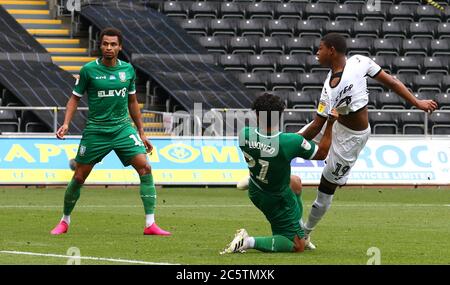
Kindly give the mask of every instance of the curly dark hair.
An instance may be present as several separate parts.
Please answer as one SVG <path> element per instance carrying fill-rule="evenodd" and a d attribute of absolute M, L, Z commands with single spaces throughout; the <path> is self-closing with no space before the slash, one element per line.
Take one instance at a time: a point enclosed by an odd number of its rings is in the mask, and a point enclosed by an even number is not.
<path fill-rule="evenodd" d="M 328 33 L 320 40 L 329 48 L 334 47 L 336 51 L 340 53 L 345 54 L 347 50 L 347 46 L 346 39 L 341 35 L 337 33 Z"/>
<path fill-rule="evenodd" d="M 268 93 L 264 93 L 258 97 L 253 103 L 252 108 L 256 113 L 257 116 L 260 117 L 260 115 L 266 118 L 267 124 L 265 125 L 273 127 L 278 124 L 282 113 L 286 107 L 284 102 L 278 96 Z M 272 122 L 272 115 L 278 114 L 278 121 Z M 278 112 L 276 113 L 274 114 L 274 112 Z"/>
<path fill-rule="evenodd" d="M 103 36 L 117 36 L 118 38 L 119 45 L 122 45 L 122 39 L 123 37 L 121 31 L 115 28 L 109 27 L 104 29 L 103 29 L 100 34 L 99 39 L 101 43 L 103 39 Z"/>

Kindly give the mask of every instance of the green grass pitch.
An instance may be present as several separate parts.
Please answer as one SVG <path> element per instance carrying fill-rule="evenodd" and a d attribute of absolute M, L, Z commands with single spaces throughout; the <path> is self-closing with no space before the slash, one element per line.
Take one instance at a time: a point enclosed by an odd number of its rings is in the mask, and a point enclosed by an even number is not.
<path fill-rule="evenodd" d="M 301 253 L 261 253 L 252 249 L 246 253 L 221 256 L 219 252 L 233 237 L 236 229 L 246 228 L 252 236 L 270 235 L 270 227 L 261 213 L 251 204 L 246 192 L 228 188 L 158 188 L 157 222 L 163 228 L 172 231 L 173 237 L 143 236 L 143 211 L 137 187 L 115 187 L 111 188 L 89 187 L 83 189 L 81 197 L 72 215 L 72 223 L 68 234 L 61 236 L 52 236 L 48 233 L 61 217 L 64 187 L 39 188 L 1 187 L 0 192 L 0 264 L 67 264 L 67 258 L 54 257 L 50 254 L 65 255 L 70 247 L 78 247 L 82 256 L 162 263 L 187 264 L 291 264 L 366 264 L 369 258 L 366 251 L 373 246 L 380 249 L 381 264 L 450 264 L 450 189 L 424 188 L 344 188 L 338 190 L 331 208 L 311 237 L 318 250 Z M 306 186 L 303 196 L 306 215 L 315 196 L 315 189 Z M 120 261 L 83 259 L 80 264 L 126 264 Z M 14 254 L 10 252 L 27 252 L 33 255 Z"/>

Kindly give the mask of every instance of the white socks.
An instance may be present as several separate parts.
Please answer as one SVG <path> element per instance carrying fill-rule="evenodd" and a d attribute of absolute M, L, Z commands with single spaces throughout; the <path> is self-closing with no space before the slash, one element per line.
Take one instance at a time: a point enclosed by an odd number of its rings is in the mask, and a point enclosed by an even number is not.
<path fill-rule="evenodd" d="M 152 225 L 155 221 L 154 216 L 154 214 L 147 214 L 149 215 L 145 215 L 146 223 L 146 227 L 148 227 Z"/>
<path fill-rule="evenodd" d="M 61 221 L 65 221 L 69 226 L 70 222 L 70 215 L 63 215 L 62 219 L 61 220 Z"/>
<path fill-rule="evenodd" d="M 332 201 L 334 195 L 329 195 L 319 191 L 318 190 L 316 199 L 313 204 L 309 215 L 307 223 L 305 224 L 304 225 L 305 234 L 309 236 L 310 233 L 322 218 L 329 208 L 330 208 Z"/>
<path fill-rule="evenodd" d="M 249 249 L 254 248 L 255 243 L 255 239 L 253 237 L 249 237 L 244 240 L 244 247 L 245 249 Z"/>

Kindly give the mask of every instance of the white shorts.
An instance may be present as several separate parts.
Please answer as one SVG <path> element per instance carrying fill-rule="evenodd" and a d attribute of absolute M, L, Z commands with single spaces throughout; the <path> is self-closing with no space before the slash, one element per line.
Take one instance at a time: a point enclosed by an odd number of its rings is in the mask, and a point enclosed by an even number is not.
<path fill-rule="evenodd" d="M 323 170 L 322 174 L 325 179 L 331 183 L 341 185 L 346 184 L 348 179 L 351 168 L 353 167 L 361 151 L 367 142 L 371 132 L 370 125 L 367 129 L 360 131 L 355 131 L 348 128 L 336 121 L 333 126 L 332 133 L 332 143 L 327 157 L 325 161 L 326 164 Z"/>

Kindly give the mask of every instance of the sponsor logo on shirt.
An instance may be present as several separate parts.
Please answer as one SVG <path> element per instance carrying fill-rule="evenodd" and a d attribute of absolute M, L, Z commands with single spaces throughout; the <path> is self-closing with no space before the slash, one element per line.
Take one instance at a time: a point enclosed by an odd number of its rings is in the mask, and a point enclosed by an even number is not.
<path fill-rule="evenodd" d="M 116 80 L 116 79 L 115 75 L 110 75 L 109 80 Z"/>
<path fill-rule="evenodd" d="M 106 76 L 96 76 L 95 79 L 98 80 L 103 80 L 101 79 L 106 80 Z"/>
<path fill-rule="evenodd" d="M 127 88 L 121 88 L 123 89 L 115 90 L 102 90 L 98 91 L 98 97 L 109 97 L 120 96 L 125 97 L 127 93 Z"/>

